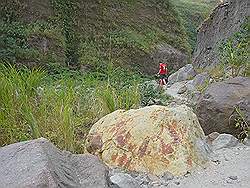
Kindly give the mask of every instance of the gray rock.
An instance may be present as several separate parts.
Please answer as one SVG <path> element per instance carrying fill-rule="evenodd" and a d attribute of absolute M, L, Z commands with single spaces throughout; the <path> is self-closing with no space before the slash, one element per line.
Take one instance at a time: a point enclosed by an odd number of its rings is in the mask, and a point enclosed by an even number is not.
<path fill-rule="evenodd" d="M 232 180 L 237 180 L 239 178 L 236 176 L 229 176 L 228 178 Z"/>
<path fill-rule="evenodd" d="M 153 61 L 158 63 L 158 62 L 162 61 L 161 62 L 168 64 L 169 71 L 170 70 L 174 70 L 176 71 L 187 64 L 189 59 L 188 55 L 171 46 L 167 44 L 163 44 L 155 47 L 155 50 L 153 54 L 152 53 Z"/>
<path fill-rule="evenodd" d="M 143 187 L 138 183 L 140 182 L 137 182 L 135 178 L 134 178 L 128 174 L 124 173 L 118 173 L 110 177 L 110 179 L 113 183 L 117 185 L 121 188 L 139 188 Z"/>
<path fill-rule="evenodd" d="M 197 139 L 196 144 L 195 146 L 197 151 L 199 151 L 199 155 L 200 153 L 201 157 L 205 157 L 205 158 L 209 156 L 210 157 L 211 152 L 212 154 L 212 150 L 210 146 L 210 145 L 207 144 L 205 140 L 201 139 Z"/>
<path fill-rule="evenodd" d="M 135 178 L 136 181 L 141 185 L 148 185 L 150 183 L 150 179 L 147 175 L 143 174 L 141 174 L 136 177 Z"/>
<path fill-rule="evenodd" d="M 197 42 L 197 46 L 193 56 L 193 63 L 195 67 L 204 68 L 213 66 L 219 63 L 218 44 L 219 46 L 220 42 L 230 37 L 234 33 L 239 31 L 242 24 L 250 14 L 249 7 L 249 0 L 229 0 L 222 4 L 218 5 L 213 11 L 209 17 L 201 26 L 198 31 Z"/>
<path fill-rule="evenodd" d="M 239 144 L 239 140 L 233 136 L 228 134 L 221 134 L 213 141 L 212 142 L 212 149 L 214 150 L 218 150 L 224 148 L 228 148 L 237 146 Z"/>
<path fill-rule="evenodd" d="M 90 155 L 73 155 L 70 153 L 63 152 L 57 149 L 54 145 L 44 138 L 33 140 L 14 144 L 0 148 L 0 187 L 8 188 L 25 188 L 48 187 L 52 188 L 63 187 L 75 187 L 104 188 L 113 187 L 108 177 L 108 168 L 99 161 L 97 157 Z"/>
<path fill-rule="evenodd" d="M 187 64 L 176 72 L 169 76 L 168 80 L 168 84 L 174 84 L 174 83 L 186 80 L 189 80 L 195 77 L 196 75 L 196 73 L 194 69 L 192 64 Z"/>
<path fill-rule="evenodd" d="M 207 144 L 212 145 L 212 143 L 220 134 L 216 132 L 214 132 L 212 133 L 208 135 L 207 135 L 205 140 Z"/>
<path fill-rule="evenodd" d="M 203 86 L 205 87 L 208 83 L 210 79 L 210 77 L 208 73 L 206 72 L 199 74 L 195 76 L 192 82 L 192 85 L 197 89 L 199 87 L 203 87 Z"/>
<path fill-rule="evenodd" d="M 242 113 L 245 115 L 245 120 L 250 124 L 250 89 L 249 91 L 250 85 L 250 78 L 242 77 L 238 77 L 221 82 L 214 83 L 210 85 L 200 98 L 197 104 L 196 114 L 204 131 L 207 135 L 213 132 L 223 133 L 227 133 L 236 136 L 239 134 L 239 129 L 235 129 L 235 120 L 238 116 L 235 110 L 236 107 L 240 108 Z"/>
<path fill-rule="evenodd" d="M 178 94 L 182 94 L 186 92 L 187 90 L 187 86 L 185 85 L 179 89 L 177 93 Z"/>
<path fill-rule="evenodd" d="M 245 138 L 243 142 L 244 145 L 249 146 L 250 146 L 250 139 L 249 138 Z"/>

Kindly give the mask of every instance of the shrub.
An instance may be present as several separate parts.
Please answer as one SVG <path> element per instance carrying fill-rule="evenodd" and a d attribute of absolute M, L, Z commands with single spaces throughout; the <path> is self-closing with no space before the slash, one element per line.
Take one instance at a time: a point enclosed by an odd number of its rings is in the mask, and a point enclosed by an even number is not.
<path fill-rule="evenodd" d="M 243 24 L 241 31 L 236 33 L 230 38 L 225 41 L 220 47 L 220 58 L 223 63 L 231 69 L 231 76 L 234 77 L 241 75 L 246 76 L 248 71 L 249 71 L 249 56 L 250 58 L 249 49 L 249 23 L 244 25 Z"/>
<path fill-rule="evenodd" d="M 166 104 L 169 99 L 169 97 L 165 94 L 164 94 L 163 90 L 158 87 L 157 85 L 158 84 L 151 81 L 149 81 L 140 85 L 141 100 L 141 104 L 142 106 L 146 106 L 151 105 L 157 103 L 164 105 Z"/>
<path fill-rule="evenodd" d="M 234 111 L 235 113 L 230 117 L 230 121 L 233 116 L 234 118 L 235 128 L 239 130 L 240 134 L 239 132 L 238 138 L 241 140 L 244 140 L 245 137 L 249 138 L 250 134 L 250 128 L 247 121 L 246 116 L 243 112 L 239 107 L 235 107 Z"/>

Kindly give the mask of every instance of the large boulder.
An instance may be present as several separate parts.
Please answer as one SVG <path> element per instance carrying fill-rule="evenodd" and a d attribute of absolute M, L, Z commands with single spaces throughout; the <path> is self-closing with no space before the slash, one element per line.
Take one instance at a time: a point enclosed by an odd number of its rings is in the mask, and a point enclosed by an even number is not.
<path fill-rule="evenodd" d="M 40 139 L 18 143 L 0 148 L 0 187 L 26 188 L 47 187 L 53 188 L 62 187 L 76 187 L 105 188 L 112 187 L 108 176 L 108 169 L 105 165 L 101 163 L 97 157 L 89 154 L 85 155 L 73 155 L 70 153 L 60 151 L 51 143 L 47 140 L 42 138 Z"/>
<path fill-rule="evenodd" d="M 235 114 L 235 109 L 236 107 L 240 108 L 242 113 L 246 116 L 245 119 L 249 125 L 250 121 L 250 106 L 249 102 L 250 98 L 250 78 L 240 77 L 235 78 L 231 79 L 221 82 L 214 83 L 209 86 L 202 96 L 198 102 L 197 107 L 196 113 L 203 129 L 206 134 L 209 134 L 213 132 L 226 133 L 232 134 L 236 136 L 238 134 L 238 130 L 235 127 L 235 123 L 234 121 L 237 114 Z"/>
<path fill-rule="evenodd" d="M 219 59 L 218 48 L 221 42 L 230 37 L 236 32 L 240 30 L 241 25 L 245 22 L 247 17 L 250 15 L 249 6 L 249 0 L 226 0 L 215 8 L 212 13 L 209 17 L 201 26 L 198 31 L 197 42 L 197 46 L 193 56 L 193 63 L 195 67 L 202 68 L 214 67 L 215 65 L 219 63 Z"/>
<path fill-rule="evenodd" d="M 196 71 L 194 69 L 192 64 L 188 64 L 186 65 L 178 70 L 178 71 L 170 75 L 168 79 L 168 84 L 173 84 L 177 82 L 186 81 L 184 80 L 189 80 L 193 79 L 196 75 Z"/>
<path fill-rule="evenodd" d="M 93 125 L 89 133 L 87 141 L 87 150 L 91 153 L 97 155 L 107 164 L 112 167 L 121 167 L 127 170 L 139 172 L 146 172 L 155 175 L 163 175 L 168 172 L 172 173 L 174 175 L 182 175 L 193 169 L 193 168 L 206 162 L 208 155 L 207 151 L 208 151 L 207 145 L 203 142 L 204 134 L 200 126 L 197 118 L 190 108 L 184 105 L 170 108 L 171 107 L 159 106 L 156 105 L 152 106 L 134 110 L 127 111 L 121 110 L 116 111 L 106 116 Z"/>

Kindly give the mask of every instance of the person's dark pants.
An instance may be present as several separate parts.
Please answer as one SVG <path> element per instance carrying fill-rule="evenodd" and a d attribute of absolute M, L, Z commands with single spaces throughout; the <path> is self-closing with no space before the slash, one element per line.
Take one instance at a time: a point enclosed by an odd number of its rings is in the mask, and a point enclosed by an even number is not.
<path fill-rule="evenodd" d="M 168 78 L 166 74 L 160 74 L 160 79 L 164 79 L 166 84 L 167 84 L 168 80 Z"/>

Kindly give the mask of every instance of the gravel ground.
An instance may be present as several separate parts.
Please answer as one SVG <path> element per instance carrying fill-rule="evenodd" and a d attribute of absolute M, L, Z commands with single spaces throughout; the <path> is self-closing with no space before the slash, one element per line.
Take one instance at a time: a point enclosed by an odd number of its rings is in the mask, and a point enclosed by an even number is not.
<path fill-rule="evenodd" d="M 165 177 L 159 178 L 155 176 L 147 175 L 136 175 L 129 173 L 119 171 L 113 171 L 111 181 L 118 184 L 122 188 L 228 188 L 250 188 L 250 147 L 239 143 L 236 147 L 225 147 L 221 149 L 213 151 L 210 162 L 205 167 L 201 167 L 193 172 L 191 172 L 182 177 L 174 177 L 170 175 Z"/>
<path fill-rule="evenodd" d="M 177 179 L 169 183 L 169 185 L 164 187 L 173 188 L 219 188 L 223 187 L 223 188 L 227 187 L 232 188 L 250 188 L 250 147 L 244 146 L 240 146 L 232 148 L 224 148 L 214 152 L 213 162 L 212 160 L 206 169 L 200 169 L 193 173 L 187 176 L 180 179 Z"/>

